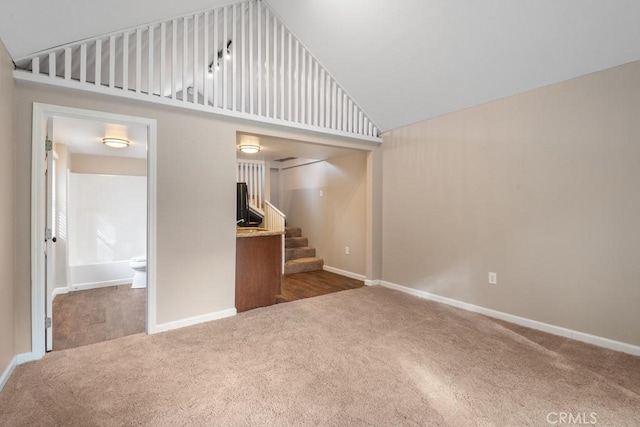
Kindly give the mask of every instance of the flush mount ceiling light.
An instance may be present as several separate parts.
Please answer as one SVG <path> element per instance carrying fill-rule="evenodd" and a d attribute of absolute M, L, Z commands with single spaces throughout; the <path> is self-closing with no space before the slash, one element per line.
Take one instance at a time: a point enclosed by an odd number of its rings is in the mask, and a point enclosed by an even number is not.
<path fill-rule="evenodd" d="M 240 151 L 247 154 L 253 154 L 257 153 L 261 150 L 260 149 L 259 145 L 251 144 L 241 144 L 239 147 Z"/>
<path fill-rule="evenodd" d="M 125 148 L 129 146 L 131 142 L 125 139 L 117 138 L 112 138 L 108 137 L 110 138 L 103 138 L 102 141 L 104 145 L 114 148 Z"/>

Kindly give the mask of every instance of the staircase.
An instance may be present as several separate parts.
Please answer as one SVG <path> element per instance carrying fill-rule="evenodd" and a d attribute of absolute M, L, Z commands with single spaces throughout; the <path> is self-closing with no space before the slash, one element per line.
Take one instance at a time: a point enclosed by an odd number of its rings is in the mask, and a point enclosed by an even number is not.
<path fill-rule="evenodd" d="M 291 227 L 287 226 L 285 229 L 285 259 L 284 274 L 290 274 L 320 270 L 323 270 L 324 260 L 316 257 L 316 249 L 308 246 L 308 239 L 302 236 L 301 228 L 297 227 Z"/>

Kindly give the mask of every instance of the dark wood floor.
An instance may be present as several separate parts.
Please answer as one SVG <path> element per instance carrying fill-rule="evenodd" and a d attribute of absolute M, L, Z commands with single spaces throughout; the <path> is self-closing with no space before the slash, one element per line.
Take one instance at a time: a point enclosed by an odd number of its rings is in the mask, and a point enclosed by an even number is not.
<path fill-rule="evenodd" d="M 56 296 L 53 302 L 53 350 L 59 350 L 78 347 L 138 333 L 145 331 L 146 307 L 146 289 L 131 289 L 130 285 L 123 285 L 71 292 Z"/>
<path fill-rule="evenodd" d="M 131 289 L 129 284 L 74 292 L 58 295 L 53 302 L 53 350 L 73 348 L 142 332 L 145 330 L 146 307 L 146 289 Z M 288 302 L 356 288 L 364 286 L 362 281 L 350 278 L 326 271 L 316 271 L 282 276 L 282 294 L 277 298 L 277 302 Z"/>
<path fill-rule="evenodd" d="M 364 286 L 365 282 L 322 270 L 317 271 L 292 274 L 283 276 L 281 284 L 281 295 L 277 298 L 277 302 L 288 302 L 327 294 L 346 290 L 359 288 Z"/>

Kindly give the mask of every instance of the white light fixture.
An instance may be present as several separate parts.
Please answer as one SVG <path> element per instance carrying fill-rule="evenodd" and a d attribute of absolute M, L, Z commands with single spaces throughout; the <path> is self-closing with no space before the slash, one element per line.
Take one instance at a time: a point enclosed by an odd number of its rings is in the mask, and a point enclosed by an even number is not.
<path fill-rule="evenodd" d="M 253 154 L 257 153 L 261 150 L 260 149 L 259 145 L 251 144 L 241 144 L 239 147 L 240 151 L 247 154 Z"/>
<path fill-rule="evenodd" d="M 109 138 L 103 138 L 102 141 L 104 145 L 114 148 L 125 148 L 129 146 L 131 142 L 125 139 L 117 138 L 113 138 L 107 137 Z"/>

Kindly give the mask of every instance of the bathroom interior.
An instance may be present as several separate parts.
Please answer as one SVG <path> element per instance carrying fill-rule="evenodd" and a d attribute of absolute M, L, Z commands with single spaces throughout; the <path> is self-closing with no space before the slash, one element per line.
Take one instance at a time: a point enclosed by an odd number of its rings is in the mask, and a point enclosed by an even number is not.
<path fill-rule="evenodd" d="M 54 164 L 52 204 L 54 219 L 53 235 L 56 239 L 54 247 L 55 285 L 50 288 L 48 298 L 52 303 L 53 351 L 95 343 L 145 331 L 146 312 L 147 172 L 146 168 L 147 130 L 145 126 L 127 125 L 56 116 L 53 120 Z"/>

